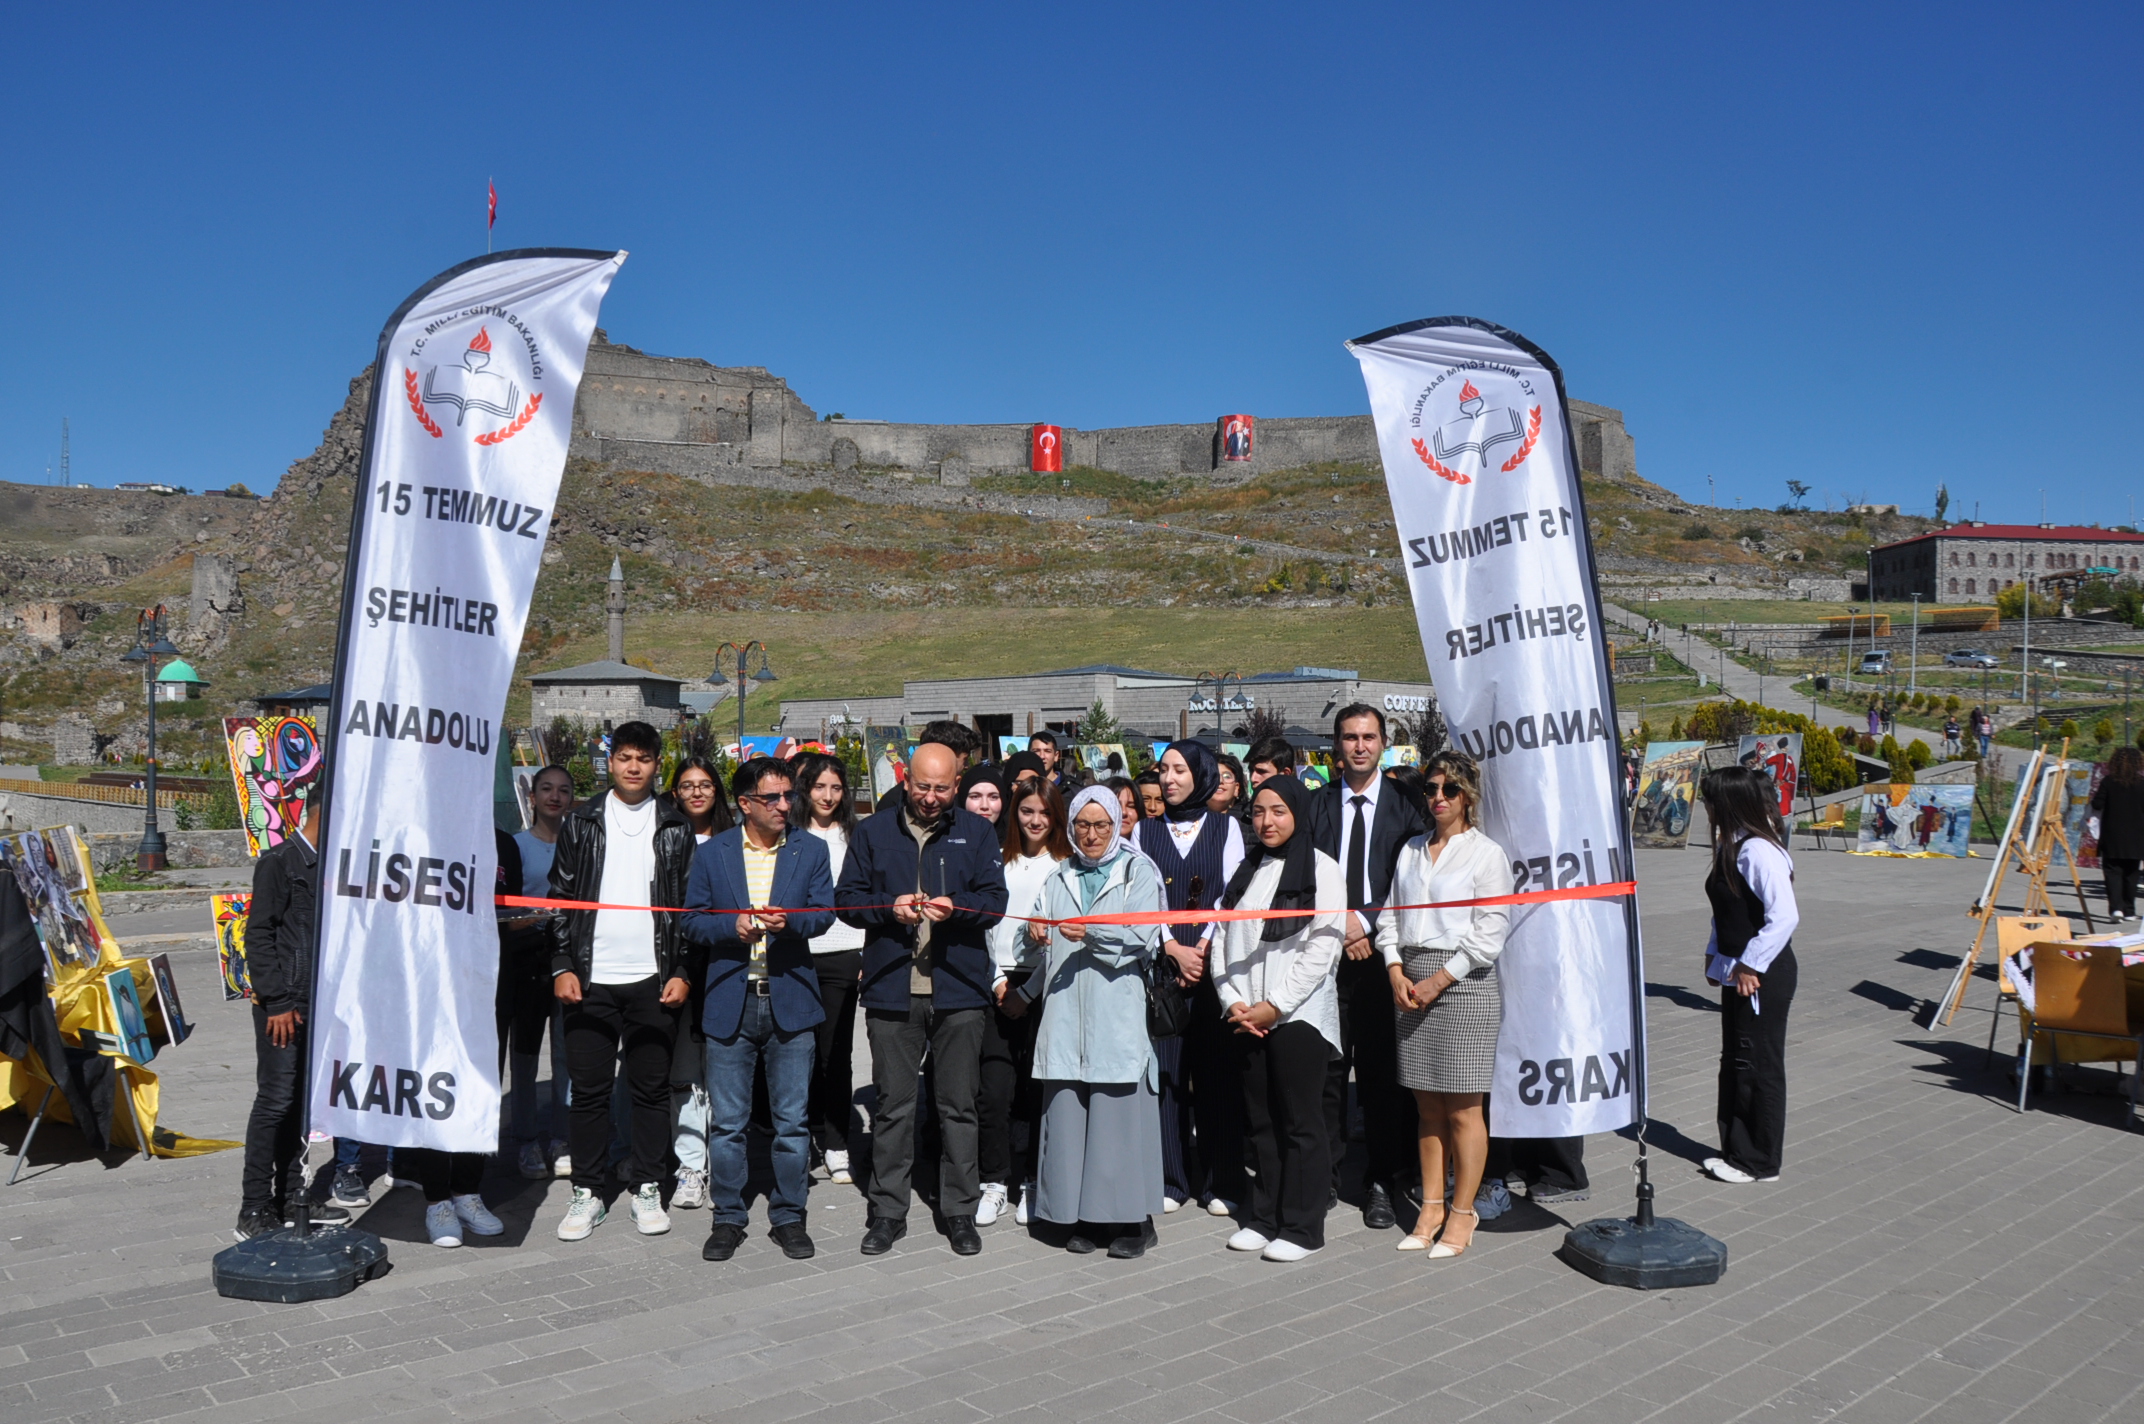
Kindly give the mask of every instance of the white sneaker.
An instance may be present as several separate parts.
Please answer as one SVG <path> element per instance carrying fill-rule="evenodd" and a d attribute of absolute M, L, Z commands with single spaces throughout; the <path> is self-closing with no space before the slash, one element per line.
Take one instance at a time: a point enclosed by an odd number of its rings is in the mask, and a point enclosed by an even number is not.
<path fill-rule="evenodd" d="M 1179 1199 L 1169 1196 L 1164 1196 L 1163 1203 L 1163 1214 L 1172 1214 L 1180 1211 L 1184 1203 Z"/>
<path fill-rule="evenodd" d="M 1031 1220 L 1031 1208 L 1036 1195 L 1037 1185 L 1033 1180 L 1023 1184 L 1021 1195 L 1015 1211 L 1015 1220 L 1018 1225 L 1028 1225 Z"/>
<path fill-rule="evenodd" d="M 503 1222 L 490 1211 L 479 1195 L 472 1193 L 452 1197 L 450 1203 L 453 1213 L 463 1227 L 477 1235 L 489 1237 L 503 1234 L 505 1227 Z"/>
<path fill-rule="evenodd" d="M 1216 1195 L 1207 1199 L 1206 1210 L 1211 1217 L 1231 1217 L 1237 1212 L 1237 1204 L 1226 1200 Z"/>
<path fill-rule="evenodd" d="M 608 1210 L 591 1189 L 575 1186 L 566 1213 L 557 1230 L 558 1239 L 565 1241 L 578 1241 L 587 1238 L 595 1227 L 605 1219 Z"/>
<path fill-rule="evenodd" d="M 568 1145 L 564 1140 L 554 1139 L 550 1142 L 552 1164 L 551 1173 L 553 1177 L 560 1179 L 570 1178 L 573 1171 L 573 1164 Z"/>
<path fill-rule="evenodd" d="M 1701 1169 L 1716 1180 L 1733 1184 L 1749 1184 L 1758 1180 L 1754 1176 L 1736 1167 L 1719 1157 L 1706 1158 Z"/>
<path fill-rule="evenodd" d="M 1236 1231 L 1227 1241 L 1227 1249 L 1242 1252 L 1261 1252 L 1267 1249 L 1272 1243 L 1268 1237 L 1250 1227 L 1243 1227 Z"/>
<path fill-rule="evenodd" d="M 462 1225 L 451 1200 L 429 1203 L 426 1210 L 425 1224 L 428 1237 L 433 1245 L 444 1248 L 457 1248 L 463 1245 Z"/>
<path fill-rule="evenodd" d="M 517 1165 L 522 1177 L 530 1179 L 549 1179 L 552 1175 L 552 1168 L 544 1157 L 541 1144 L 533 1140 L 523 1144 L 518 1155 Z"/>
<path fill-rule="evenodd" d="M 850 1167 L 850 1154 L 845 1150 L 828 1150 L 824 1155 L 824 1164 L 828 1173 L 828 1181 L 833 1184 L 852 1184 L 853 1180 Z"/>
<path fill-rule="evenodd" d="M 975 1213 L 975 1222 L 978 1227 L 986 1227 L 994 1224 L 1006 1211 L 1008 1196 L 1007 1187 L 1001 1183 L 984 1183 Z"/>
<path fill-rule="evenodd" d="M 671 1228 L 670 1219 L 662 1204 L 658 1182 L 648 1182 L 641 1185 L 633 1195 L 630 1211 L 637 1230 L 644 1235 L 666 1234 Z"/>
<path fill-rule="evenodd" d="M 1263 1259 L 1270 1262 L 1291 1263 L 1305 1259 L 1319 1248 L 1308 1248 L 1295 1243 L 1280 1239 L 1274 1239 L 1266 1246 L 1261 1254 Z"/>
<path fill-rule="evenodd" d="M 706 1206 L 708 1201 L 708 1181 L 706 1172 L 697 1169 L 681 1168 L 677 1174 L 676 1185 L 671 1201 L 672 1209 L 698 1209 Z"/>

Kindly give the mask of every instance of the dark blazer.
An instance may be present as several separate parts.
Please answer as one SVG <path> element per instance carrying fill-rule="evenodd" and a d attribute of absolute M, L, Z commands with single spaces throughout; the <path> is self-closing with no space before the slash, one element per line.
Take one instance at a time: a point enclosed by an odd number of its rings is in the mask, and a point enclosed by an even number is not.
<path fill-rule="evenodd" d="M 2097 848 L 2102 859 L 2144 860 L 2144 781 L 2124 783 L 2104 780 L 2091 799 L 2090 808 L 2101 816 L 2101 827 Z"/>
<path fill-rule="evenodd" d="M 319 873 L 318 855 L 300 834 L 291 834 L 257 860 L 245 940 L 247 967 L 256 1001 L 269 1015 L 309 1010 Z"/>
<path fill-rule="evenodd" d="M 988 931 L 1002 918 L 1008 903 L 998 837 L 989 822 L 967 810 L 957 808 L 921 849 L 901 824 L 905 797 L 855 825 L 835 897 L 841 921 L 865 930 L 861 998 L 865 1008 L 906 1013 L 910 1006 L 909 975 L 916 930 L 899 922 L 889 907 L 897 895 L 918 893 L 920 860 L 922 889 L 934 897 L 942 890 L 956 907 L 944 922 L 932 926 L 930 942 L 934 1006 L 942 1010 L 977 1008 L 989 1003 L 995 972 L 987 944 Z"/>
<path fill-rule="evenodd" d="M 817 836 L 792 830 L 778 851 L 768 903 L 788 910 L 787 926 L 766 943 L 770 1004 L 777 1027 L 786 1034 L 815 1026 L 825 1019 L 808 940 L 826 931 L 833 923 L 834 892 L 827 847 Z M 685 904 L 730 909 L 724 914 L 690 912 L 680 916 L 683 936 L 706 951 L 705 994 L 701 1025 L 708 1039 L 727 1039 L 737 1034 L 747 994 L 750 946 L 736 936 L 736 912 L 751 904 L 743 857 L 744 828 L 739 826 L 715 835 L 697 848 L 691 861 Z"/>
<path fill-rule="evenodd" d="M 1429 830 L 1419 806 L 1396 784 L 1388 779 L 1379 787 L 1376 808 L 1365 853 L 1365 889 L 1370 899 L 1366 905 L 1350 905 L 1349 909 L 1362 911 L 1365 922 L 1375 929 L 1378 913 L 1387 900 L 1400 851 L 1410 839 Z M 1349 814 L 1344 799 L 1347 794 L 1345 779 L 1336 775 L 1334 780 L 1313 797 L 1313 843 L 1346 871 L 1341 857 L 1342 817 Z"/>

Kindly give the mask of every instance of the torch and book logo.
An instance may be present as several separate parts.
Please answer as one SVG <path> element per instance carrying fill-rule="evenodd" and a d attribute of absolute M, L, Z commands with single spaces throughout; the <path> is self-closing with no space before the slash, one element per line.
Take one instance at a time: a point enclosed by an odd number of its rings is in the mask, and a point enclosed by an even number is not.
<path fill-rule="evenodd" d="M 1532 454 L 1542 431 L 1542 407 L 1536 404 L 1523 414 L 1517 407 L 1492 405 L 1470 378 L 1464 380 L 1454 401 L 1453 416 L 1432 426 L 1429 438 L 1414 437 L 1411 444 L 1424 465 L 1438 476 L 1455 484 L 1469 484 L 1503 456 L 1507 447 L 1516 447 L 1495 466 L 1502 474 L 1514 471 Z M 1419 398 L 1416 404 L 1418 415 L 1439 399 L 1434 387 Z"/>
<path fill-rule="evenodd" d="M 421 380 L 415 369 L 404 367 L 403 380 L 406 400 L 417 421 L 434 438 L 444 438 L 446 431 L 431 412 L 452 413 L 452 424 L 458 431 L 467 428 L 472 415 L 499 419 L 504 425 L 474 432 L 473 439 L 478 445 L 494 446 L 520 433 L 533 420 L 544 398 L 540 391 L 524 393 L 507 357 L 496 351 L 487 325 L 481 325 L 454 362 L 427 366 Z"/>

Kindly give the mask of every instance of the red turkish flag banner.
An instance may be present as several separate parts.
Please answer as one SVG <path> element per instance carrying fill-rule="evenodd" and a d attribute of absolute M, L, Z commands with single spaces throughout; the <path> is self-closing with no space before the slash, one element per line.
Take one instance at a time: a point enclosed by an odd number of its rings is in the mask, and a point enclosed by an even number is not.
<path fill-rule="evenodd" d="M 1031 449 L 1030 468 L 1033 473 L 1061 473 L 1063 466 L 1063 434 L 1061 426 L 1046 424 L 1035 424 L 1031 430 Z"/>
<path fill-rule="evenodd" d="M 488 181 L 488 203 L 487 230 L 495 227 L 497 208 L 497 198 L 495 186 Z"/>

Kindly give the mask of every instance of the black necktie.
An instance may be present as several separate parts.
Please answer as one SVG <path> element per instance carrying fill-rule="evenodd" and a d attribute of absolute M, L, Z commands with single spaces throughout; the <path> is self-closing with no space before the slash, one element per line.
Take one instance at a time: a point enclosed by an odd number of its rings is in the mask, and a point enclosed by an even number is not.
<path fill-rule="evenodd" d="M 1353 822 L 1345 869 L 1346 889 L 1350 909 L 1360 909 L 1366 904 L 1365 883 L 1365 862 L 1367 831 L 1364 808 L 1367 798 L 1359 793 L 1351 797 L 1353 808 Z"/>

